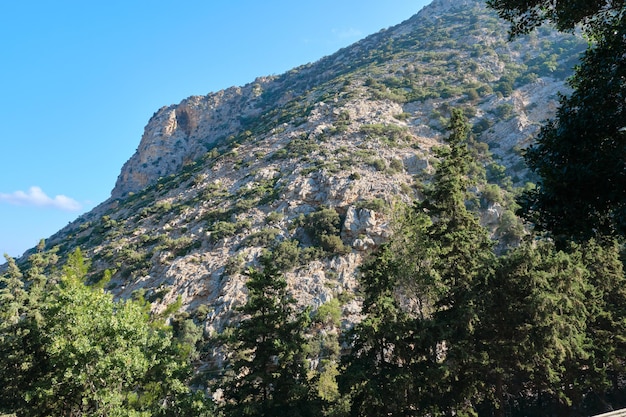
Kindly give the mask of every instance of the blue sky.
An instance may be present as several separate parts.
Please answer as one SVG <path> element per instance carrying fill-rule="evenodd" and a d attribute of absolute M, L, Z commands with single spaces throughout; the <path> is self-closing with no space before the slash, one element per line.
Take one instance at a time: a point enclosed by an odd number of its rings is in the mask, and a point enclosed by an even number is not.
<path fill-rule="evenodd" d="M 182 0 L 178 2 L 154 0 L 69 1 L 22 0 L 0 2 L 0 254 L 19 255 L 109 197 L 123 163 L 134 153 L 150 116 L 162 106 L 174 104 L 191 95 L 202 95 L 236 85 L 244 85 L 258 76 L 282 73 L 296 66 L 317 60 L 368 35 L 406 20 L 426 5 L 431 0 L 318 0 L 313 2 L 232 0 Z"/>

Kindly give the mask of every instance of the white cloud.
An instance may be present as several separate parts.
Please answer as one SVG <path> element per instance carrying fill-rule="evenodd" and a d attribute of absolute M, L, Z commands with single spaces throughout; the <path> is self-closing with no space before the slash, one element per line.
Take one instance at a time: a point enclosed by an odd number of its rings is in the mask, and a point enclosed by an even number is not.
<path fill-rule="evenodd" d="M 14 205 L 48 207 L 51 207 L 67 211 L 77 211 L 81 209 L 81 204 L 75 200 L 64 195 L 58 195 L 52 198 L 45 194 L 41 188 L 36 186 L 31 186 L 27 192 L 21 191 L 16 191 L 10 194 L 0 193 L 0 202 L 6 202 Z"/>

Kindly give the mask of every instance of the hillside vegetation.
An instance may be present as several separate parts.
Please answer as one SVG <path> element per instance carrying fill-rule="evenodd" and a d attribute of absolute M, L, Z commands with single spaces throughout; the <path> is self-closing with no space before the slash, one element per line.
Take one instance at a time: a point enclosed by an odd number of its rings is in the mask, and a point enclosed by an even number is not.
<path fill-rule="evenodd" d="M 319 61 L 273 76 L 162 108 L 150 120 L 136 152 L 124 166 L 110 198 L 17 260 L 7 258 L 0 286 L 1 411 L 21 415 L 427 416 L 586 415 L 625 405 L 626 325 L 622 235 L 599 233 L 575 239 L 552 231 L 526 203 L 547 190 L 545 170 L 537 169 L 537 147 L 529 152 L 532 172 L 525 166 L 524 149 L 535 137 L 546 138 L 545 119 L 564 116 L 565 93 L 579 98 L 579 83 L 565 84 L 588 44 L 579 37 L 541 28 L 513 40 L 507 39 L 507 26 L 479 0 L 436 0 L 417 15 Z M 517 217 L 518 201 L 541 230 Z"/>

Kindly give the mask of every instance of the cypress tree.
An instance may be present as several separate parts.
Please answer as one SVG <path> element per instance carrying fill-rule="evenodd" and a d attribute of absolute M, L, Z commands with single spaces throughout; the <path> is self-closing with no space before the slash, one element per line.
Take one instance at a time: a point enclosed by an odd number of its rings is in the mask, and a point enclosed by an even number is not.
<path fill-rule="evenodd" d="M 496 273 L 485 296 L 485 312 L 478 333 L 484 351 L 488 352 L 488 365 L 485 369 L 486 391 L 499 417 L 512 409 L 519 411 L 546 413 L 550 410 L 564 412 L 574 403 L 580 405 L 579 393 L 583 391 L 580 385 L 583 380 L 580 376 L 586 360 L 590 360 L 590 341 L 588 337 L 589 301 L 587 297 L 590 287 L 588 283 L 588 273 L 578 251 L 568 253 L 557 249 L 552 241 L 527 243 L 512 251 L 500 260 Z"/>

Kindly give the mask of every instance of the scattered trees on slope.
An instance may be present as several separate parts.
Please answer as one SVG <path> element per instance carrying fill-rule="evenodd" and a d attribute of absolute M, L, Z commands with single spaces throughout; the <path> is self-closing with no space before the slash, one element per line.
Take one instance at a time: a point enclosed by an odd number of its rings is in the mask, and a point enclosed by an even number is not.
<path fill-rule="evenodd" d="M 399 217 L 399 231 L 362 268 L 363 319 L 343 342 L 350 352 L 339 365 L 339 341 L 304 335 L 309 327 L 308 310 L 298 315 L 288 294 L 281 264 L 269 252 L 260 258 L 261 268 L 248 270 L 248 300 L 241 308 L 242 320 L 229 331 L 225 346 L 232 361 L 225 378 L 217 382 L 225 395 L 216 412 L 203 392 L 190 389 L 190 356 L 194 351 L 183 340 L 196 341 L 198 336 L 188 321 L 173 321 L 188 335 L 175 336 L 160 316 L 151 316 L 144 300 L 116 301 L 103 289 L 82 283 L 89 265 L 77 250 L 57 274 L 43 272 L 57 261 L 55 253 L 37 253 L 30 258 L 30 267 L 24 274 L 10 257 L 0 284 L 0 411 L 26 415 L 225 415 L 301 416 L 458 415 L 577 415 L 623 405 L 626 364 L 626 294 L 621 245 L 611 239 L 556 245 L 551 240 L 532 239 L 497 256 L 493 242 L 472 211 L 476 163 L 466 145 L 469 131 L 461 111 L 451 111 L 451 134 L 437 153 L 439 162 L 432 182 L 423 189 L 424 199 Z M 338 321 L 339 305 L 335 302 L 322 307 L 313 317 L 316 329 Z M 336 213 L 321 211 L 308 219 L 335 233 Z M 307 354 L 321 360 L 323 366 L 307 367 Z"/>

